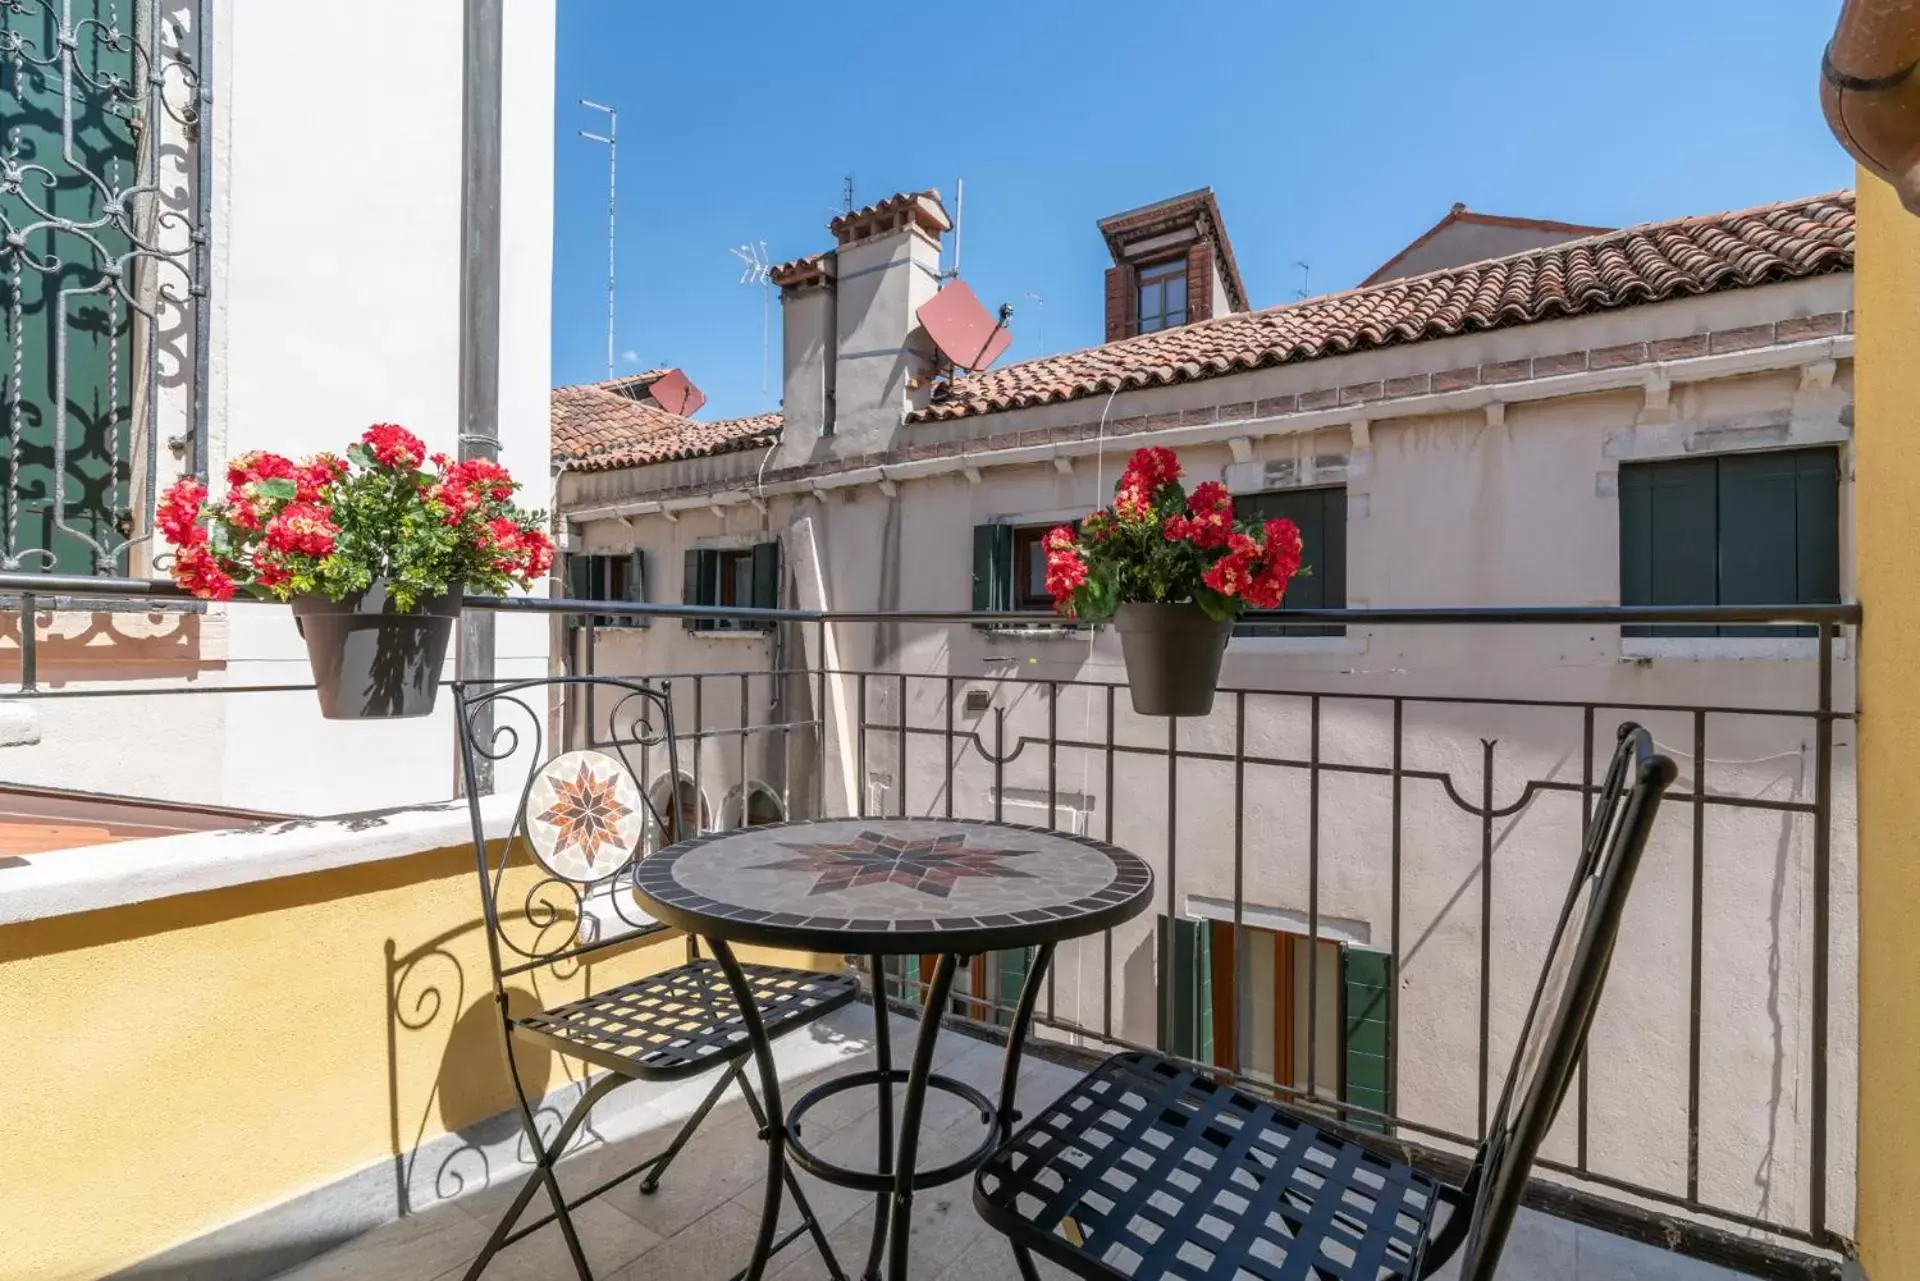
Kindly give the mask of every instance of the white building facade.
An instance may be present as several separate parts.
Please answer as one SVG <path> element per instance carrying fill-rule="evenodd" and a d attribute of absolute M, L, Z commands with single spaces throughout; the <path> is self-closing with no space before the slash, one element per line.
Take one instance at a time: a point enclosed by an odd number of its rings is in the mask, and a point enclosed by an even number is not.
<path fill-rule="evenodd" d="M 1838 718 L 1822 759 L 1818 640 L 1804 633 L 1485 624 L 1251 628 L 1231 643 L 1213 715 L 1176 723 L 1133 716 L 1110 631 L 915 622 L 696 627 L 661 620 L 574 635 L 569 661 L 605 672 L 674 676 L 682 725 L 703 731 L 681 762 L 684 815 L 704 826 L 821 812 L 992 815 L 1106 836 L 1153 861 L 1164 898 L 1158 915 L 1061 951 L 1040 1010 L 1059 1036 L 1155 1043 L 1250 1075 L 1470 1137 L 1497 1093 L 1578 845 L 1583 799 L 1624 718 L 1642 720 L 1683 770 L 1636 893 L 1579 1101 L 1563 1114 L 1548 1159 L 1710 1211 L 1719 1226 L 1845 1231 L 1850 1221 L 1854 1029 L 1851 722 Z M 785 317 L 785 429 L 715 423 L 570 457 L 560 492 L 580 593 L 633 599 L 847 611 L 996 611 L 1039 605 L 1034 539 L 1104 502 L 1133 447 L 1174 446 L 1191 482 L 1223 479 L 1242 506 L 1300 522 L 1312 576 L 1295 582 L 1293 603 L 1357 609 L 1833 602 L 1850 598 L 1851 194 L 1608 233 L 1257 313 L 1238 310 L 1219 273 L 1225 234 L 1199 220 L 1188 237 L 1152 227 L 1167 253 L 1210 241 L 1214 317 L 980 375 L 948 377 L 913 313 L 939 289 L 944 209 L 920 192 L 835 220 L 836 250 L 778 268 Z M 1020 964 L 993 958 L 973 967 L 972 992 L 1008 1003 Z M 1850 638 L 1839 639 L 1827 674 L 1833 707 L 1851 708 Z"/>
<path fill-rule="evenodd" d="M 153 491 L 196 469 L 218 489 L 228 460 L 255 448 L 296 456 L 346 446 L 373 422 L 401 422 L 436 450 L 457 453 L 459 429 L 463 5 L 457 0 L 395 6 L 359 1 L 328 8 L 324 29 L 378 31 L 346 60 L 327 53 L 311 10 L 275 4 L 174 3 L 122 6 L 138 55 L 99 48 L 112 5 L 73 5 L 82 64 L 139 56 L 166 68 L 165 101 L 148 133 L 98 142 L 96 163 L 116 191 L 150 184 L 157 206 L 126 229 L 167 251 L 134 258 L 156 265 L 127 299 L 105 291 L 99 310 L 122 340 L 96 359 L 98 386 L 69 384 L 69 399 L 96 396 L 129 422 L 118 427 L 126 458 L 82 456 L 83 423 L 67 433 L 68 519 L 99 535 L 94 546 L 63 538 L 57 567 L 69 573 L 151 574 Z M 225 694 L 222 688 L 310 683 L 304 648 L 285 607 L 239 604 L 160 613 L 84 609 L 45 599 L 36 625 L 40 689 L 102 696 L 7 703 L 0 773 L 6 781 L 286 814 L 332 814 L 448 797 L 456 773 L 451 710 L 421 720 L 372 724 L 324 722 L 310 692 Z M 499 457 L 523 483 L 526 506 L 551 506 L 548 426 L 555 12 L 550 0 L 517 0 L 505 6 L 499 355 Z M 504 616 L 497 621 L 497 671 L 545 672 L 550 631 L 542 619 Z M 1 558 L 28 572 L 52 567 L 34 525 L 57 520 L 16 491 L 26 519 Z M 61 5 L 7 16 L 32 49 L 54 50 Z M 82 472 L 97 461 L 116 512 L 81 511 Z M 25 333 L 27 401 L 55 364 Z M 39 446 L 40 421 L 23 415 L 6 429 L 15 450 Z M 52 64 L 7 86 L 22 100 L 46 90 Z M 18 623 L 0 637 L 9 665 L 18 664 Z M 66 331 L 85 335 L 84 315 L 69 309 Z M 75 337 L 74 379 L 88 374 Z M 200 696 L 140 696 L 149 687 Z M 156 160 L 142 158 L 157 128 Z"/>

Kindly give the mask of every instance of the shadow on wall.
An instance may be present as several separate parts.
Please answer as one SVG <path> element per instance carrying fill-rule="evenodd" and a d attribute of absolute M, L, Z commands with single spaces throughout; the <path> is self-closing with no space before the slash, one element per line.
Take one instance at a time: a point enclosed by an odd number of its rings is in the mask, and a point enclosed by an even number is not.
<path fill-rule="evenodd" d="M 453 945 L 484 946 L 486 922 L 477 918 L 403 954 L 391 938 L 385 944 L 386 960 L 390 1140 L 397 1211 L 404 1216 L 491 1185 L 529 1166 L 533 1157 L 516 1114 L 517 1104 L 505 1064 L 501 1023 L 486 962 L 464 964 Z M 515 1062 L 541 1134 L 550 1135 L 563 1120 L 563 1109 L 541 1102 L 556 1086 L 556 1067 L 571 1083 L 585 1087 L 576 1066 L 525 1040 L 515 1042 Z M 517 1015 L 555 1004 L 541 996 L 542 972 L 534 971 L 516 978 L 530 985 L 506 988 L 508 1008 Z M 431 1083 L 423 1095 L 406 1088 L 422 1074 L 406 1069 L 430 1055 L 438 1062 Z M 584 972 L 589 990 L 592 977 L 583 966 L 548 979 L 565 982 Z M 590 1122 L 578 1142 L 592 1142 Z"/>
<path fill-rule="evenodd" d="M 204 656 L 203 615 L 179 611 L 133 612 L 41 611 L 35 615 L 38 681 L 56 685 L 69 681 L 145 680 L 165 677 L 180 678 L 223 669 L 225 662 Z M 16 608 L 0 614 L 0 682 L 18 682 L 20 674 L 21 619 Z"/>

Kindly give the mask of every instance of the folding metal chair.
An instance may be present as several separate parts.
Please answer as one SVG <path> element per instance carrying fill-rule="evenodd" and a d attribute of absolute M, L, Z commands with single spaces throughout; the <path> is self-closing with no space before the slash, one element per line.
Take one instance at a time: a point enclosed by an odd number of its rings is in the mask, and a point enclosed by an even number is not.
<path fill-rule="evenodd" d="M 1034 1253 L 1086 1278 L 1258 1278 L 1269 1281 L 1429 1277 L 1465 1243 L 1461 1281 L 1490 1281 L 1520 1203 L 1528 1173 L 1569 1086 L 1598 1005 L 1630 888 L 1663 794 L 1677 773 L 1641 727 L 1625 723 L 1559 919 L 1500 1102 L 1462 1188 L 1449 1187 L 1335 1129 L 1322 1115 L 1274 1104 L 1155 1054 L 1131 1051 L 1109 1059 L 1013 1136 L 976 1174 L 975 1205 L 987 1223 L 1009 1237 L 1023 1278 L 1035 1279 Z"/>
<path fill-rule="evenodd" d="M 669 685 L 615 677 L 572 677 L 455 685 L 456 715 L 504 1054 L 535 1168 L 465 1275 L 473 1281 L 501 1249 L 556 1220 L 581 1281 L 593 1281 L 571 1214 L 576 1207 L 641 1174 L 640 1192 L 649 1194 L 731 1083 L 736 1083 L 762 1131 L 767 1117 L 742 1068 L 753 1048 L 727 977 L 690 936 L 683 965 L 552 1008 L 528 1012 L 509 1008 L 506 982 L 533 971 L 569 977 L 584 958 L 664 929 L 641 911 L 629 888 L 633 865 L 643 854 L 648 823 L 665 839 L 678 831 L 646 790 L 646 766 L 660 756 L 677 802 L 678 758 Z M 629 1170 L 569 1199 L 555 1174 L 557 1162 L 595 1103 L 623 1083 L 682 1079 L 716 1066 L 726 1069 L 666 1147 Z M 771 1037 L 793 1031 L 856 999 L 859 984 L 854 976 L 748 964 L 758 1014 Z M 549 1140 L 541 1137 L 514 1050 L 520 1042 L 583 1061 L 600 1071 Z M 585 709 L 591 746 L 550 756 L 544 751 L 548 699 L 558 690 Z M 510 833 L 489 852 L 478 780 L 484 766 L 512 773 L 497 789 L 518 796 Z M 791 1171 L 784 1175 L 802 1218 L 778 1246 L 810 1232 L 837 1281 L 842 1274 Z M 533 1195 L 543 1187 L 554 1208 L 548 1215 L 515 1228 Z"/>

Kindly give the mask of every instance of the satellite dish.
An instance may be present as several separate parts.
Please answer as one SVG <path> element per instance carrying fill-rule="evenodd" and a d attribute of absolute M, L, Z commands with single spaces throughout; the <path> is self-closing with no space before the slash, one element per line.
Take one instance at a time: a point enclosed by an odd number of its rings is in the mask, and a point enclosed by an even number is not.
<path fill-rule="evenodd" d="M 1011 343 L 1012 335 L 1006 325 L 983 307 L 969 287 L 956 278 L 943 286 L 935 296 L 917 310 L 916 317 L 943 356 L 955 367 L 971 371 L 984 369 L 1005 352 Z"/>

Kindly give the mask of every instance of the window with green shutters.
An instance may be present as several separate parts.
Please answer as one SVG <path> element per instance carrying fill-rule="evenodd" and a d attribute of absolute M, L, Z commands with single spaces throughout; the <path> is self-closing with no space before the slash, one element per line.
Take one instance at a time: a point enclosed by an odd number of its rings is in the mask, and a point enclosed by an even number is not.
<path fill-rule="evenodd" d="M 1159 990 L 1156 994 L 1156 1043 L 1161 1050 L 1180 1058 L 1203 1063 L 1214 1063 L 1212 969 L 1209 944 L 1212 923 L 1160 916 L 1157 924 Z"/>
<path fill-rule="evenodd" d="M 1621 598 L 1622 605 L 1787 605 L 1839 602 L 1839 450 L 1824 447 L 1622 464 L 1619 475 Z M 1812 629 L 1659 625 L 1624 627 L 1626 636 L 1770 636 L 1812 633 Z"/>
<path fill-rule="evenodd" d="M 682 599 L 684 604 L 764 609 L 780 609 L 782 565 L 780 543 L 775 539 L 744 548 L 706 548 L 686 550 L 684 557 Z M 757 620 L 688 618 L 684 623 L 688 631 L 738 630 L 770 631 L 773 624 Z"/>
<path fill-rule="evenodd" d="M 1342 609 L 1346 607 L 1346 576 L 1347 493 L 1344 486 L 1237 495 L 1233 499 L 1236 519 L 1261 522 L 1273 519 L 1290 519 L 1300 530 L 1303 546 L 1302 563 L 1304 572 L 1289 583 L 1282 609 Z M 1242 623 L 1235 626 L 1235 637 L 1344 636 L 1344 625 Z"/>
<path fill-rule="evenodd" d="M 644 554 L 638 551 L 617 553 L 571 553 L 566 556 L 564 567 L 566 593 L 569 599 L 584 600 L 642 602 L 646 600 L 644 564 Z M 593 618 L 595 626 L 645 626 L 646 621 L 637 617 L 600 615 Z M 570 624 L 577 625 L 582 621 L 576 616 L 569 619 Z"/>
<path fill-rule="evenodd" d="M 1392 955 L 1347 944 L 1341 951 L 1342 984 L 1343 1100 L 1381 1113 L 1391 1113 L 1392 1032 L 1390 1023 L 1392 978 Z M 1347 1118 L 1354 1127 L 1385 1133 L 1386 1127 L 1370 1118 L 1356 1115 Z"/>
<path fill-rule="evenodd" d="M 1392 958 L 1387 952 L 1324 940 L 1310 948 L 1304 935 L 1243 925 L 1238 945 L 1231 922 L 1162 917 L 1157 922 L 1156 1045 L 1173 1056 L 1226 1069 L 1238 1065 L 1247 1078 L 1305 1090 L 1310 1054 L 1320 1063 L 1314 1081 L 1315 1094 L 1329 1101 L 1337 1099 L 1379 1113 L 1391 1113 L 1393 1096 Z M 1385 1132 L 1385 1125 L 1369 1117 L 1349 1118 L 1356 1128 Z M 1309 985 L 1319 988 L 1320 999 L 1309 998 Z M 1235 982 L 1248 984 L 1236 1001 Z"/>

